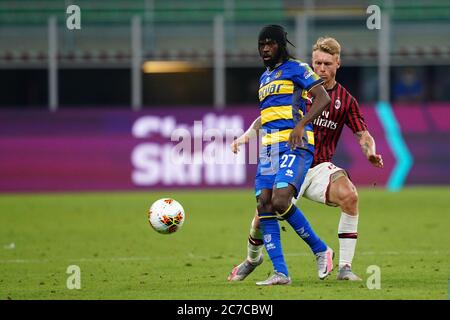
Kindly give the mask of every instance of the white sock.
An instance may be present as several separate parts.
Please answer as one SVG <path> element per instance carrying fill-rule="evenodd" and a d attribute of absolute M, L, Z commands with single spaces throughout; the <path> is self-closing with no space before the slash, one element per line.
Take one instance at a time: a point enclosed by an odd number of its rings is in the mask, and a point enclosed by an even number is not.
<path fill-rule="evenodd" d="M 346 265 L 351 266 L 355 251 L 358 233 L 357 234 L 358 218 L 360 216 L 352 216 L 343 212 L 342 211 L 338 229 L 338 234 L 340 247 L 339 266 L 340 268 Z"/>
<path fill-rule="evenodd" d="M 255 263 L 259 261 L 260 257 L 262 254 L 263 247 L 262 234 L 260 230 L 261 229 L 255 229 L 253 228 L 253 224 L 254 220 L 252 222 L 249 235 L 247 247 L 247 258 L 250 262 Z"/>

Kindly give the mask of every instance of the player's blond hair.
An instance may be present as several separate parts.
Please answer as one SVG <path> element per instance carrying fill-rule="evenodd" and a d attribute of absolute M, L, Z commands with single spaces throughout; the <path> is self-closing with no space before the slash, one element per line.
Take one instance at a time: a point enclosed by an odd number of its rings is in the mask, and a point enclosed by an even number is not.
<path fill-rule="evenodd" d="M 318 50 L 332 55 L 337 55 L 338 58 L 340 58 L 341 48 L 339 42 L 335 39 L 331 37 L 319 37 L 316 42 L 313 46 L 313 52 Z"/>

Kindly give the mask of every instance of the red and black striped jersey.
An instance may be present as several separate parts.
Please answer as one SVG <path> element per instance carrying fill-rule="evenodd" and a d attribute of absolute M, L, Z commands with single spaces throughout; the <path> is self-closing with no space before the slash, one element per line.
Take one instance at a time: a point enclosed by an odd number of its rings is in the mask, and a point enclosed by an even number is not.
<path fill-rule="evenodd" d="M 334 87 L 327 91 L 331 99 L 329 106 L 325 108 L 321 115 L 314 120 L 314 127 L 315 149 L 313 164 L 310 166 L 312 167 L 324 162 L 331 162 L 333 156 L 338 142 L 341 135 L 344 124 L 348 126 L 354 133 L 367 130 L 367 126 L 365 122 L 357 101 L 341 84 L 336 83 Z M 308 103 L 307 108 L 309 112 L 309 109 L 312 103 Z"/>

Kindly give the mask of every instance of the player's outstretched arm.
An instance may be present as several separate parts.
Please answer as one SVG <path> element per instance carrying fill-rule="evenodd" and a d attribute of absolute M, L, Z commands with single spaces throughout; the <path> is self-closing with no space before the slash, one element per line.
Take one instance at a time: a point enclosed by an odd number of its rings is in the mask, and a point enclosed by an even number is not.
<path fill-rule="evenodd" d="M 255 120 L 245 133 L 233 141 L 230 146 L 233 153 L 237 153 L 240 151 L 239 147 L 240 145 L 248 143 L 249 140 L 257 135 L 258 130 L 260 130 L 262 126 L 261 122 L 261 118 L 259 115 L 259 117 L 255 119 Z"/>
<path fill-rule="evenodd" d="M 367 131 L 360 131 L 356 133 L 357 138 L 358 136 L 360 146 L 364 154 L 370 163 L 371 162 L 375 167 L 382 168 L 383 168 L 383 160 L 381 155 L 380 154 L 376 154 L 376 147 L 375 142 L 373 138 L 370 134 L 369 131 L 365 130 Z"/>
<path fill-rule="evenodd" d="M 318 117 L 330 102 L 331 100 L 323 85 L 319 84 L 311 88 L 309 92 L 313 99 L 313 102 L 309 111 L 297 124 L 291 133 L 289 139 L 289 143 L 293 149 L 298 146 L 302 146 L 302 139 L 305 125 L 313 121 Z"/>

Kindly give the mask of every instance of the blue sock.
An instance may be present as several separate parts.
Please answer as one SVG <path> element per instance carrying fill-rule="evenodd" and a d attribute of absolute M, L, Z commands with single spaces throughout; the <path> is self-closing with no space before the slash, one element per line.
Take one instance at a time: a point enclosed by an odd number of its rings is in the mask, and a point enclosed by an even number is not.
<path fill-rule="evenodd" d="M 293 204 L 291 204 L 291 207 L 282 215 L 288 222 L 296 232 L 310 247 L 314 254 L 325 251 L 327 249 L 327 245 L 318 237 L 310 225 L 308 221 L 302 212 Z"/>
<path fill-rule="evenodd" d="M 261 228 L 263 235 L 264 244 L 267 252 L 272 262 L 275 271 L 282 273 L 287 276 L 289 276 L 287 266 L 285 262 L 281 244 L 280 231 L 279 225 L 276 218 L 272 218 L 273 214 L 259 214 L 260 220 Z M 266 216 L 271 216 L 271 218 L 263 218 Z"/>

